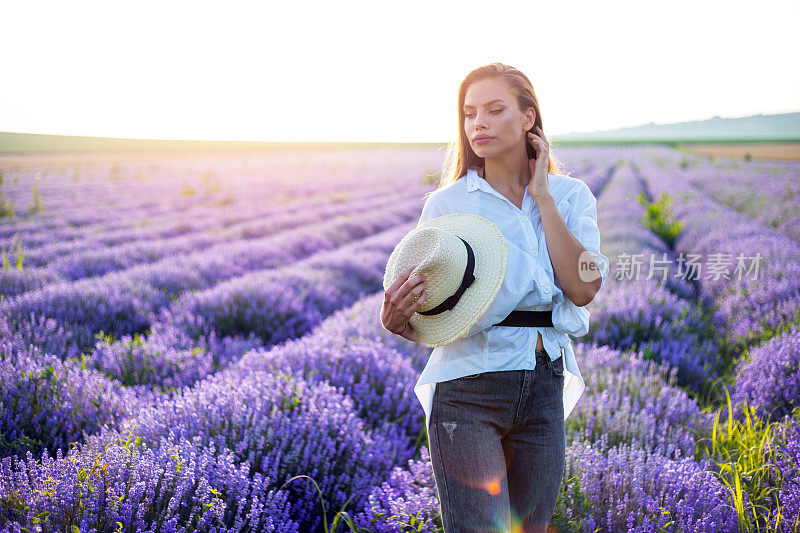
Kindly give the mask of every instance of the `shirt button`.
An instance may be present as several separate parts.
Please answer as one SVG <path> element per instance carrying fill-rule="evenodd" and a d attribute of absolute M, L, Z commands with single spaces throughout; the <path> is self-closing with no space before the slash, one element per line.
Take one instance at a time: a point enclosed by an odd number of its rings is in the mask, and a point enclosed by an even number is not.
<path fill-rule="evenodd" d="M 523 216 L 522 219 L 523 222 L 528 222 L 528 218 L 527 216 Z"/>

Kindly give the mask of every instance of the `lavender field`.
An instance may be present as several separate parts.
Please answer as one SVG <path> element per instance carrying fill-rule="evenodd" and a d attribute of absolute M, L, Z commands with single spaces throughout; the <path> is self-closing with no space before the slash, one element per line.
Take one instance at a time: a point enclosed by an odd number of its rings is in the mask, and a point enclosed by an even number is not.
<path fill-rule="evenodd" d="M 442 532 L 422 410 L 412 389 L 431 350 L 386 332 L 379 323 L 383 274 L 390 251 L 417 222 L 426 192 L 433 189 L 444 152 L 418 148 L 376 148 L 185 159 L 2 167 L 0 188 L 0 532 Z M 603 253 L 611 259 L 610 278 L 590 305 L 591 331 L 573 341 L 587 390 L 567 420 L 567 462 L 552 531 L 723 532 L 800 531 L 800 163 L 705 157 L 662 146 L 555 147 L 569 174 L 586 182 L 596 196 Z"/>

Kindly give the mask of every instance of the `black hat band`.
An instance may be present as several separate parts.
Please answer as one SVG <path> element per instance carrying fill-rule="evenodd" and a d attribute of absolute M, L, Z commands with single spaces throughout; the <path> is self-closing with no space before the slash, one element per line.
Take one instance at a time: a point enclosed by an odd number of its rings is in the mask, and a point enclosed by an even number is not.
<path fill-rule="evenodd" d="M 434 315 L 453 309 L 466 290 L 476 279 L 474 275 L 475 260 L 473 251 L 470 245 L 463 239 L 459 237 L 466 247 L 467 253 L 467 263 L 463 277 L 460 285 L 456 292 L 434 308 L 426 311 L 417 311 L 418 314 L 427 316 Z"/>

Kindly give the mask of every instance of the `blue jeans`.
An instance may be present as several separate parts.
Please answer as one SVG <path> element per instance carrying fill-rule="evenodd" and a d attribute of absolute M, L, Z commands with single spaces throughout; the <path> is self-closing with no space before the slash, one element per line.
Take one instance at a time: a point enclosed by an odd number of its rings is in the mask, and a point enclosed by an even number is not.
<path fill-rule="evenodd" d="M 521 370 L 486 372 L 438 383 L 434 394 L 428 437 L 432 465 L 441 507 L 444 533 L 493 532 L 521 531 L 528 532 L 545 532 L 553 514 L 565 466 L 565 430 L 563 412 L 563 355 L 552 362 L 544 349 L 536 352 L 536 366 L 534 370 Z"/>

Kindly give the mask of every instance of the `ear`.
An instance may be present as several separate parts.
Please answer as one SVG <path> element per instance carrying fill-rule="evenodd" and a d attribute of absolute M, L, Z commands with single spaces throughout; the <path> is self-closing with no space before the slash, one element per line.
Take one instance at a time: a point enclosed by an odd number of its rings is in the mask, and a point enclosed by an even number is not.
<path fill-rule="evenodd" d="M 526 132 L 531 130 L 535 125 L 536 113 L 534 108 L 530 107 L 525 114 L 525 119 L 526 117 L 525 124 L 526 128 L 525 129 Z"/>

